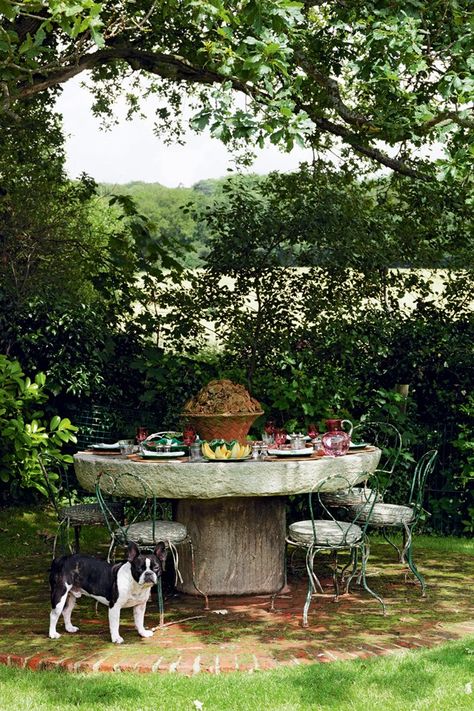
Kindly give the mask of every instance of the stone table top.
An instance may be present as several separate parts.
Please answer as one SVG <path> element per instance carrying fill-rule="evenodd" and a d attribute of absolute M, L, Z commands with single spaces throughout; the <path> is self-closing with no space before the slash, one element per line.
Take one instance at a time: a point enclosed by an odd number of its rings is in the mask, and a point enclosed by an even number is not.
<path fill-rule="evenodd" d="M 275 461 L 250 460 L 239 462 L 134 461 L 120 456 L 114 457 L 83 453 L 74 454 L 74 464 L 77 480 L 86 491 L 95 491 L 97 476 L 102 473 L 101 488 L 110 493 L 113 478 L 121 474 L 114 495 L 143 498 L 144 486 L 149 493 L 161 498 L 182 499 L 210 499 L 236 497 L 250 497 L 283 496 L 310 492 L 324 478 L 331 475 L 340 475 L 345 479 L 328 483 L 327 490 L 335 490 L 364 481 L 375 471 L 381 455 L 380 449 L 372 448 L 368 450 L 337 457 L 320 457 L 303 460 L 282 459 Z"/>

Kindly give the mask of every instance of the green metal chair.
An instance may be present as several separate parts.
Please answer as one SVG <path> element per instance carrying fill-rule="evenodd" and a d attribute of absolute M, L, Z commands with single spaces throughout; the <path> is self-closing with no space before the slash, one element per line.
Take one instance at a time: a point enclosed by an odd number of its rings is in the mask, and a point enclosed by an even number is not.
<path fill-rule="evenodd" d="M 81 530 L 84 525 L 91 526 L 100 526 L 105 527 L 107 523 L 102 510 L 98 503 L 80 503 L 61 507 L 58 511 L 58 528 L 53 545 L 53 557 L 55 557 L 57 542 L 60 539 L 63 552 L 67 547 L 72 554 L 80 552 L 80 536 Z M 124 507 L 122 503 L 118 502 L 109 502 L 108 506 L 116 519 L 123 522 L 124 516 Z M 70 544 L 70 530 L 72 527 L 74 531 L 74 545 Z"/>
<path fill-rule="evenodd" d="M 407 505 L 403 505 L 380 502 L 376 502 L 370 507 L 365 504 L 360 504 L 354 507 L 353 511 L 358 516 L 359 520 L 364 522 L 371 528 L 380 530 L 387 541 L 398 553 L 400 562 L 406 563 L 421 586 L 422 596 L 426 595 L 426 583 L 413 560 L 412 549 L 413 532 L 420 518 L 423 508 L 424 491 L 427 479 L 435 467 L 438 451 L 434 449 L 426 452 L 420 457 L 416 464 L 411 484 L 409 497 Z M 401 528 L 404 534 L 402 550 L 388 537 L 387 529 Z"/>
<path fill-rule="evenodd" d="M 402 448 L 402 436 L 396 427 L 389 422 L 381 421 L 363 421 L 354 427 L 352 432 L 351 439 L 353 443 L 364 442 L 377 447 L 381 450 L 381 457 L 376 470 L 379 486 L 384 487 L 391 476 L 395 471 Z"/>
<path fill-rule="evenodd" d="M 329 490 L 343 490 L 351 494 L 354 488 L 344 476 L 338 474 L 325 477 L 313 491 L 309 493 L 308 500 L 310 519 L 296 522 L 290 525 L 286 540 L 287 544 L 305 551 L 305 560 L 308 579 L 308 590 L 303 610 L 302 627 L 308 627 L 308 614 L 312 598 L 316 591 L 324 592 L 314 567 L 315 559 L 318 553 L 330 552 L 333 562 L 333 579 L 336 601 L 340 594 L 339 576 L 347 594 L 353 580 L 359 571 L 364 589 L 380 603 L 385 615 L 385 605 L 383 599 L 368 587 L 366 576 L 366 570 L 369 552 L 366 530 L 370 516 L 362 524 L 357 513 L 350 522 L 337 520 L 325 504 L 323 495 Z M 349 562 L 338 573 L 338 554 L 346 550 L 349 554 Z M 370 509 L 375 504 L 375 496 L 371 497 L 366 503 Z M 352 564 L 352 571 L 345 582 L 345 572 Z M 271 609 L 274 609 L 275 594 L 272 599 Z M 321 512 L 324 518 L 318 517 Z M 317 509 L 318 516 L 314 515 Z"/>
<path fill-rule="evenodd" d="M 185 545 L 190 547 L 193 585 L 197 592 L 204 597 L 205 603 L 204 609 L 209 610 L 208 596 L 197 585 L 195 577 L 195 569 L 194 548 L 192 540 L 188 534 L 186 526 L 181 523 L 163 518 L 164 508 L 157 500 L 147 484 L 139 475 L 125 472 L 115 474 L 99 472 L 96 483 L 96 495 L 98 503 L 105 518 L 111 538 L 107 560 L 113 560 L 115 548 L 119 545 L 126 545 L 133 540 L 141 550 L 154 550 L 157 543 L 164 542 L 167 550 L 171 552 L 174 562 L 175 582 L 182 579 L 179 569 L 179 559 L 178 546 Z M 126 523 L 120 522 L 115 516 L 109 500 L 104 495 L 105 491 L 111 497 L 127 497 L 131 487 L 134 490 L 136 505 L 128 509 Z M 160 628 L 164 623 L 164 608 L 161 576 L 157 584 L 157 590 L 160 619 Z"/>
<path fill-rule="evenodd" d="M 48 497 L 56 513 L 58 520 L 58 526 L 53 540 L 52 557 L 56 557 L 56 551 L 59 540 L 62 553 L 78 553 L 80 549 L 80 534 L 83 526 L 101 526 L 105 527 L 107 523 L 99 503 L 72 503 L 71 488 L 69 484 L 68 473 L 62 462 L 53 460 L 47 462 L 40 456 L 38 460 L 45 481 Z M 58 493 L 48 470 L 50 466 L 59 469 L 64 469 L 65 489 L 66 496 L 69 501 L 69 505 L 61 506 L 58 502 Z M 122 502 L 109 502 L 109 507 L 117 521 L 123 522 L 124 514 L 124 507 Z M 74 531 L 74 544 L 70 540 L 70 533 L 71 527 Z M 54 478 L 60 477 L 57 473 Z"/>
<path fill-rule="evenodd" d="M 356 506 L 372 500 L 372 494 L 377 502 L 382 502 L 383 498 L 381 490 L 385 488 L 395 470 L 402 448 L 402 437 L 397 428 L 389 422 L 377 421 L 366 421 L 354 427 L 351 438 L 354 443 L 364 442 L 377 447 L 381 450 L 381 458 L 376 470 L 364 481 L 362 486 L 355 486 L 349 491 L 322 492 L 321 496 L 326 506 L 339 510 L 338 515 L 345 519 L 350 511 Z M 370 476 L 377 476 L 377 494 L 373 493 L 366 481 L 370 481 Z"/>

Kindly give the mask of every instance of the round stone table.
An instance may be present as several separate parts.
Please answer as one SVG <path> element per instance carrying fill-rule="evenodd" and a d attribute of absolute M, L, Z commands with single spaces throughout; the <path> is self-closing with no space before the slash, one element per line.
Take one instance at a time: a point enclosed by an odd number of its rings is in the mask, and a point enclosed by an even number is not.
<path fill-rule="evenodd" d="M 280 591 L 285 582 L 286 495 L 308 493 L 326 476 L 339 474 L 352 485 L 368 478 L 376 469 L 381 453 L 379 449 L 372 449 L 336 458 L 322 457 L 300 460 L 282 458 L 275 461 L 253 461 L 232 462 L 136 461 L 127 458 L 78 453 L 73 457 L 77 479 L 84 489 L 94 492 L 97 477 L 100 472 L 109 474 L 104 479 L 104 492 L 111 477 L 127 471 L 138 476 L 156 497 L 177 499 L 176 519 L 186 526 L 195 548 L 197 586 L 211 595 L 268 594 Z M 183 592 L 195 594 L 191 576 L 191 562 L 187 545 L 180 548 L 179 566 L 184 580 L 180 588 Z M 143 498 L 143 486 L 131 477 L 123 479 L 123 489 L 117 488 L 114 493 L 126 497 Z M 327 490 L 339 488 L 336 480 Z"/>

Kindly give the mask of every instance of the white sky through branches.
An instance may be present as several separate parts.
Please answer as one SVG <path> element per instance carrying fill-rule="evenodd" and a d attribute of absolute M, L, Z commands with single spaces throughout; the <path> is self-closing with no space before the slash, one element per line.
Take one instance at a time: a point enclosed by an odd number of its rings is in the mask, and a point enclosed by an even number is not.
<path fill-rule="evenodd" d="M 110 130 L 101 130 L 100 120 L 94 117 L 91 110 L 92 98 L 89 92 L 80 86 L 82 80 L 74 79 L 66 83 L 56 107 L 63 116 L 67 158 L 66 168 L 70 178 L 77 178 L 83 171 L 99 182 L 124 183 L 134 181 L 157 182 L 169 187 L 190 186 L 202 179 L 222 177 L 235 168 L 231 157 L 223 143 L 204 134 L 197 135 L 190 131 L 184 146 L 176 145 L 167 146 L 154 135 L 152 110 L 146 119 L 136 118 L 131 121 L 122 120 Z M 302 161 L 311 161 L 311 151 L 296 148 L 289 154 L 283 153 L 273 146 L 261 151 L 250 171 L 265 174 L 273 170 L 286 171 L 295 170 Z"/>

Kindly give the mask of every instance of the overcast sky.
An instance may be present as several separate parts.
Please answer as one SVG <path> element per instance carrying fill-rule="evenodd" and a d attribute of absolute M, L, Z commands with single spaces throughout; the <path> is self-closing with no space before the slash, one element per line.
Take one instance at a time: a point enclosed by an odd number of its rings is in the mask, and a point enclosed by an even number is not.
<path fill-rule="evenodd" d="M 175 145 L 166 147 L 153 133 L 153 117 L 151 108 L 149 117 L 145 120 L 137 118 L 132 121 L 123 120 L 109 132 L 100 129 L 100 121 L 93 116 L 91 110 L 92 98 L 88 91 L 80 86 L 81 81 L 77 78 L 67 82 L 57 105 L 64 118 L 64 130 L 66 135 L 67 169 L 69 176 L 76 179 L 83 171 L 99 182 L 122 183 L 133 181 L 158 182 L 171 188 L 179 185 L 190 186 L 202 179 L 222 177 L 234 167 L 231 158 L 223 144 L 205 134 L 197 135 L 190 132 L 185 146 Z M 251 171 L 264 174 L 274 170 L 287 171 L 296 169 L 302 160 L 311 161 L 311 152 L 295 149 L 289 154 L 282 153 L 272 146 L 260 152 Z"/>

